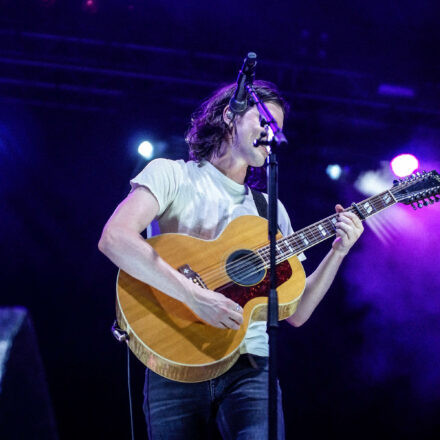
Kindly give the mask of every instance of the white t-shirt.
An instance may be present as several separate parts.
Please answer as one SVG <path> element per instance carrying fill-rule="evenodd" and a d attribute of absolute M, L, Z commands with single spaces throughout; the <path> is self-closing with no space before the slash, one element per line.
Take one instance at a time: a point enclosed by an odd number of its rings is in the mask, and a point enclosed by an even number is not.
<path fill-rule="evenodd" d="M 227 177 L 208 161 L 203 161 L 199 163 L 192 161 L 186 162 L 182 160 L 155 159 L 148 164 L 130 183 L 133 189 L 139 186 L 146 186 L 157 199 L 159 206 L 159 211 L 156 219 L 161 233 L 181 233 L 204 239 L 211 240 L 217 238 L 228 224 L 237 217 L 244 215 L 259 215 L 251 191 L 247 185 L 241 185 Z M 261 356 L 268 356 L 268 339 L 266 331 L 266 322 L 258 321 L 250 324 L 239 352 L 250 353 Z M 278 200 L 278 225 L 283 235 L 289 235 L 293 233 L 288 214 L 282 203 Z M 306 258 L 302 254 L 300 259 Z"/>

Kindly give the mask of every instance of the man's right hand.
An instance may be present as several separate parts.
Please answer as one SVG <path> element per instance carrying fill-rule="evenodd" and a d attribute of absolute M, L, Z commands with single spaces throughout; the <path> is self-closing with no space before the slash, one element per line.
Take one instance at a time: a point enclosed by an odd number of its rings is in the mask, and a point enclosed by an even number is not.
<path fill-rule="evenodd" d="M 193 311 L 199 317 L 205 322 L 215 327 L 222 328 L 228 328 L 238 330 L 243 322 L 243 310 L 240 305 L 217 292 L 202 288 L 194 284 L 188 296 L 188 305 Z"/>

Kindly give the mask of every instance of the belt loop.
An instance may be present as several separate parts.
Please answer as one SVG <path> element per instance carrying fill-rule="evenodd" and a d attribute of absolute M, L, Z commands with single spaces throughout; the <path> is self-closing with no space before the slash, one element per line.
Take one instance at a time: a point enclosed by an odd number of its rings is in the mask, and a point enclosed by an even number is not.
<path fill-rule="evenodd" d="M 254 356 L 250 353 L 247 353 L 247 355 L 250 365 L 255 369 L 259 369 L 259 367 L 255 360 Z"/>

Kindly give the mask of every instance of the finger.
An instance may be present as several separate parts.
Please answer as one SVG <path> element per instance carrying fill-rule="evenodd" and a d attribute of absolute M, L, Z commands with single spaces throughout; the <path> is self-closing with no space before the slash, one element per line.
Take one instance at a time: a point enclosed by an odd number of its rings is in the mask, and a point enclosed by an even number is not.
<path fill-rule="evenodd" d="M 354 229 L 355 234 L 359 236 L 363 231 L 363 226 L 359 219 L 354 219 L 344 215 L 346 214 L 344 213 L 339 216 L 339 221 L 350 226 Z"/>
<path fill-rule="evenodd" d="M 354 232 L 353 227 L 345 223 L 339 222 L 335 225 L 337 226 L 336 231 L 338 235 L 338 231 L 342 239 L 344 239 L 344 236 L 351 240 L 354 234 Z M 339 232 L 338 230 L 339 228 Z"/>
<path fill-rule="evenodd" d="M 335 204 L 335 210 L 337 213 L 344 212 L 344 209 L 342 205 L 341 204 L 337 204 L 336 206 Z"/>
<path fill-rule="evenodd" d="M 220 321 L 220 328 L 231 329 L 238 330 L 240 327 L 240 325 L 236 323 L 233 319 L 229 318 L 227 318 L 222 321 Z"/>
<path fill-rule="evenodd" d="M 340 230 L 340 233 L 336 236 L 338 237 L 337 240 L 339 239 L 343 247 L 350 247 L 350 244 L 351 242 L 348 236 L 344 231 Z"/>
<path fill-rule="evenodd" d="M 233 319 L 234 318 L 229 317 L 229 321 L 228 323 L 230 328 L 235 329 L 233 330 L 238 330 L 240 328 L 241 324 L 240 324 Z"/>
<path fill-rule="evenodd" d="M 354 228 L 356 228 L 356 224 L 355 224 L 354 220 L 342 214 L 341 214 L 338 219 L 340 223 L 343 223 L 350 226 Z"/>
<path fill-rule="evenodd" d="M 341 229 L 337 229 L 336 231 L 336 235 L 342 242 L 345 245 L 348 239 L 346 232 Z"/>
<path fill-rule="evenodd" d="M 228 306 L 233 310 L 240 311 L 242 312 L 243 310 L 241 306 L 236 302 L 232 300 L 228 299 L 227 298 L 228 304 Z"/>
<path fill-rule="evenodd" d="M 243 313 L 243 308 L 238 304 L 234 302 L 233 305 L 233 310 L 238 313 L 241 314 Z"/>
<path fill-rule="evenodd" d="M 362 227 L 362 223 L 358 216 L 354 213 L 349 211 L 345 211 L 338 216 L 341 218 L 347 218 L 351 219 L 356 226 L 356 227 L 360 228 Z"/>
<path fill-rule="evenodd" d="M 243 312 L 243 308 L 237 303 L 236 303 L 233 301 L 229 301 L 228 306 L 228 313 L 229 313 L 234 316 L 238 314 L 238 315 L 242 316 Z"/>
<path fill-rule="evenodd" d="M 340 214 L 338 217 L 338 221 L 341 222 L 343 222 L 347 224 L 353 224 L 353 220 L 352 219 L 348 217 L 343 214 Z"/>
<path fill-rule="evenodd" d="M 352 224 L 350 223 L 348 224 L 344 222 L 341 221 L 336 223 L 336 229 L 341 229 L 347 234 L 349 234 L 353 232 L 354 230 L 354 228 Z"/>
<path fill-rule="evenodd" d="M 231 312 L 230 315 L 230 319 L 237 323 L 240 326 L 243 322 L 243 318 L 242 314 L 235 312 Z"/>

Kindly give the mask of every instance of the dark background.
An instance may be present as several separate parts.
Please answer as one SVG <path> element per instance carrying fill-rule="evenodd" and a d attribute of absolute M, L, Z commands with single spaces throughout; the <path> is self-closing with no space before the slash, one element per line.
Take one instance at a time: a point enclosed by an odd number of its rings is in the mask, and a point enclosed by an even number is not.
<path fill-rule="evenodd" d="M 438 167 L 440 109 L 439 12 L 436 1 L 327 1 L 222 2 L 113 0 L 97 2 L 89 8 L 82 1 L 28 0 L 0 0 L 0 161 L 2 306 L 21 305 L 29 310 L 36 332 L 60 438 L 130 438 L 125 351 L 111 336 L 117 270 L 96 248 L 104 223 L 129 189 L 128 182 L 147 162 L 136 153 L 139 141 L 147 138 L 160 144 L 163 158 L 188 158 L 183 138 L 192 111 L 218 86 L 235 80 L 245 54 L 252 49 L 260 59 L 256 77 L 277 82 L 293 107 L 284 129 L 291 145 L 280 153 L 280 196 L 290 214 L 296 230 L 332 213 L 336 201 L 347 205 L 366 197 L 354 188 L 360 173 L 378 169 L 400 152 L 416 154 L 422 167 Z M 387 223 L 372 223 L 345 263 L 329 294 L 306 325 L 297 330 L 282 323 L 280 341 L 280 378 L 283 388 L 287 438 L 329 436 L 365 438 L 381 434 L 399 438 L 438 438 L 440 409 L 439 238 L 439 209 L 437 204 L 414 214 L 410 207 L 397 206 Z M 138 438 L 147 438 L 141 411 L 144 366 L 132 357 L 135 423 Z M 329 249 L 329 242 L 307 252 L 306 271 L 310 273 Z M 379 93 L 381 83 L 410 89 L 410 96 L 387 96 Z M 324 172 L 329 163 L 340 163 L 344 170 L 341 180 L 331 181 Z M 15 438 L 12 431 L 3 438 Z"/>

